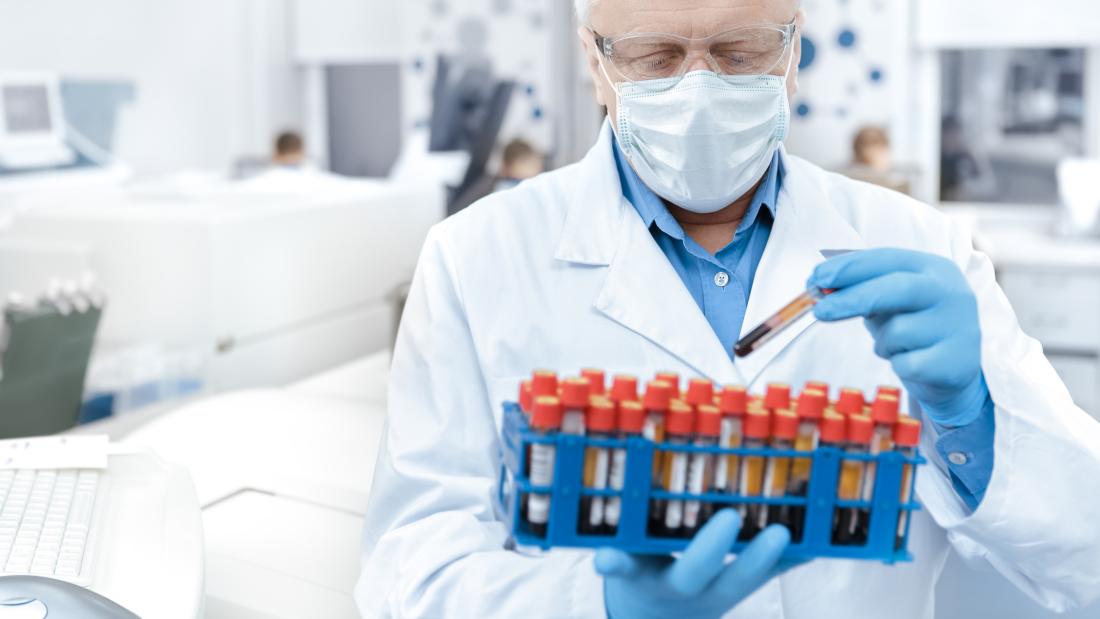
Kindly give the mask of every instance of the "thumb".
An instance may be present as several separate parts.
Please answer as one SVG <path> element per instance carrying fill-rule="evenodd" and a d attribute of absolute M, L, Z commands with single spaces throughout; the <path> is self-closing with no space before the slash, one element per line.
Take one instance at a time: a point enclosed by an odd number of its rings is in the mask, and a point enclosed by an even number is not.
<path fill-rule="evenodd" d="M 594 563 L 597 573 L 605 577 L 628 577 L 636 575 L 641 569 L 641 564 L 637 558 L 620 550 L 612 548 L 599 548 L 596 553 Z"/>

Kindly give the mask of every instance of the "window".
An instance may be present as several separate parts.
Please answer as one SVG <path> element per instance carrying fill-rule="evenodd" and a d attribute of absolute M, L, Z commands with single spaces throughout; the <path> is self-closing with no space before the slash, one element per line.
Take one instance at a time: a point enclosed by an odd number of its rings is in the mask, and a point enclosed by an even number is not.
<path fill-rule="evenodd" d="M 1058 204 L 1057 164 L 1061 159 L 1085 155 L 1085 96 L 1084 85 L 1085 51 L 1078 49 L 982 49 L 942 52 L 940 199 L 946 202 L 966 202 L 1052 205 Z"/>

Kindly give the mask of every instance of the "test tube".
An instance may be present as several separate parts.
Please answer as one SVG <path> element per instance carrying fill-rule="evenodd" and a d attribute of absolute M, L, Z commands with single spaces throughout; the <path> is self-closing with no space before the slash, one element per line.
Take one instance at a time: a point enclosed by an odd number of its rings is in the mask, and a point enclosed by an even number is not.
<path fill-rule="evenodd" d="M 726 386 L 721 392 L 719 402 L 719 408 L 723 416 L 719 444 L 722 448 L 738 448 L 742 446 L 742 440 L 743 420 L 747 410 L 748 398 L 746 388 L 739 386 Z M 719 457 L 716 468 L 714 485 L 717 492 L 736 494 L 738 490 L 740 473 L 739 466 L 741 457 L 732 454 Z"/>
<path fill-rule="evenodd" d="M 558 397 L 559 381 L 556 373 L 549 370 L 536 370 L 532 376 L 532 393 L 535 398 L 546 396 Z"/>
<path fill-rule="evenodd" d="M 605 375 L 604 370 L 592 368 L 587 368 L 581 370 L 581 377 L 588 379 L 589 382 L 590 394 L 601 396 L 605 396 L 607 392 Z"/>
<path fill-rule="evenodd" d="M 611 400 L 598 396 L 592 396 L 586 416 L 587 436 L 599 439 L 611 439 L 615 428 L 615 405 Z M 611 454 L 607 447 L 589 446 L 585 451 L 583 478 L 584 487 L 603 491 L 608 485 Z M 601 496 L 581 495 L 581 512 L 580 533 L 598 534 L 604 531 L 606 497 Z"/>
<path fill-rule="evenodd" d="M 521 382 L 519 390 L 518 402 L 522 412 L 529 417 L 532 411 L 534 395 L 533 394 L 532 381 L 528 379 Z"/>
<path fill-rule="evenodd" d="M 682 394 L 680 389 L 681 385 L 679 373 L 665 371 L 656 373 L 654 380 L 663 381 L 669 384 L 672 390 L 672 398 L 681 399 Z"/>
<path fill-rule="evenodd" d="M 655 380 L 647 384 L 643 400 L 643 406 L 646 410 L 646 419 L 643 428 L 643 436 L 658 446 L 665 441 L 665 423 L 672 397 L 673 387 L 665 381 Z M 664 468 L 664 452 L 654 450 L 652 466 L 652 486 L 656 488 L 662 487 L 663 479 L 662 473 Z M 655 500 L 651 502 L 650 517 L 657 525 L 661 524 L 664 514 L 665 501 Z"/>
<path fill-rule="evenodd" d="M 561 392 L 561 399 L 563 407 L 562 434 L 585 435 L 585 411 L 589 403 L 589 381 L 584 378 L 569 378 L 562 383 Z"/>
<path fill-rule="evenodd" d="M 718 407 L 711 404 L 702 404 L 697 407 L 695 420 L 696 430 L 694 445 L 701 447 L 713 447 L 717 445 L 721 434 L 722 415 Z M 713 488 L 714 472 L 714 455 L 704 452 L 691 453 L 688 474 L 688 493 L 698 495 L 709 492 Z M 699 527 L 707 521 L 714 511 L 714 504 L 710 502 L 705 503 L 697 499 L 686 501 L 684 509 L 684 532 L 689 536 L 693 535 Z"/>
<path fill-rule="evenodd" d="M 837 508 L 834 523 L 833 543 L 840 545 L 857 545 L 866 541 L 860 534 L 864 527 L 869 516 L 867 510 L 849 507 Z M 862 489 L 866 467 L 865 461 L 859 460 L 843 459 L 841 465 L 840 478 L 838 484 L 838 499 L 855 501 L 862 499 Z M 873 423 L 870 417 L 859 415 L 854 415 L 847 418 L 846 454 L 868 454 L 873 432 Z"/>
<path fill-rule="evenodd" d="M 883 395 L 890 395 L 894 397 L 900 401 L 901 397 L 901 389 L 897 387 L 893 386 L 887 386 L 883 385 L 878 387 L 876 397 Z"/>
<path fill-rule="evenodd" d="M 734 350 L 737 357 L 745 357 L 761 347 L 811 310 L 814 305 L 825 296 L 832 293 L 832 289 L 822 289 L 818 287 L 811 287 L 765 321 L 736 343 Z"/>
<path fill-rule="evenodd" d="M 784 456 L 770 456 L 767 461 L 763 493 L 766 498 L 777 498 L 785 496 L 790 480 L 791 458 Z M 781 409 L 773 413 L 771 448 L 779 450 L 792 450 L 798 430 L 800 420 L 792 411 Z M 787 506 L 769 505 L 765 504 L 760 511 L 758 526 L 762 529 L 772 523 L 781 523 L 785 524 L 789 521 L 790 511 Z"/>
<path fill-rule="evenodd" d="M 914 458 L 917 454 L 917 448 L 920 442 L 921 426 L 919 421 L 910 417 L 900 417 L 894 431 L 894 439 L 898 452 L 908 458 Z M 903 467 L 900 495 L 900 503 L 902 508 L 899 513 L 895 549 L 900 549 L 904 541 L 908 525 L 909 511 L 904 507 L 911 501 L 912 487 L 913 464 L 906 462 Z"/>
<path fill-rule="evenodd" d="M 673 400 L 670 405 L 667 421 L 667 445 L 683 446 L 691 443 L 694 422 L 692 408 L 683 401 Z M 687 489 L 687 479 L 689 454 L 681 451 L 668 451 L 665 458 L 664 489 L 671 494 L 684 494 Z M 663 533 L 669 536 L 683 535 L 685 501 L 682 499 L 669 499 L 665 508 Z"/>
<path fill-rule="evenodd" d="M 623 375 L 616 375 L 613 379 L 610 395 L 611 400 L 618 405 L 626 401 L 638 401 L 638 380 L 634 375 Z"/>
<path fill-rule="evenodd" d="M 555 460 L 555 448 L 554 444 L 532 443 L 529 448 L 527 463 L 529 483 L 537 487 L 550 487 L 553 483 Z M 550 436 L 558 430 L 562 419 L 562 407 L 559 399 L 552 396 L 537 397 L 532 411 L 531 426 L 533 431 L 544 436 Z M 531 493 L 527 496 L 525 516 L 533 535 L 540 537 L 546 537 L 550 509 L 551 495 L 544 493 Z"/>
<path fill-rule="evenodd" d="M 641 403 L 631 400 L 627 400 L 618 403 L 618 429 L 620 438 L 624 440 L 641 436 L 645 420 L 645 413 Z M 618 492 L 622 492 L 625 486 L 625 482 L 627 458 L 627 449 L 621 447 L 613 450 L 609 478 L 609 489 Z M 620 494 L 609 498 L 605 511 L 605 521 L 610 535 L 615 535 L 621 518 L 622 506 L 622 498 Z"/>
<path fill-rule="evenodd" d="M 744 437 L 743 446 L 747 448 L 760 449 L 766 448 L 770 432 L 770 416 L 768 410 L 751 405 L 746 412 L 744 423 Z M 760 497 L 763 491 L 766 463 L 764 455 L 748 455 L 743 457 L 740 473 L 739 488 L 740 495 L 746 497 Z M 751 539 L 759 530 L 757 524 L 760 520 L 761 504 L 741 504 L 739 510 L 742 517 L 743 526 L 739 539 Z"/>
<path fill-rule="evenodd" d="M 794 450 L 810 453 L 817 449 L 820 438 L 820 425 L 828 403 L 825 392 L 809 387 L 799 395 L 796 411 L 799 421 L 798 430 L 794 442 Z M 809 481 L 811 475 L 812 457 L 794 459 L 792 464 L 790 482 L 788 486 L 788 495 L 798 497 L 807 497 Z M 805 515 L 805 506 L 789 506 L 788 528 L 795 543 L 799 542 L 802 538 Z"/>
<path fill-rule="evenodd" d="M 714 386 L 712 382 L 707 379 L 696 378 L 689 381 L 688 388 L 684 398 L 686 402 L 694 407 L 698 407 L 704 405 L 714 405 Z"/>
<path fill-rule="evenodd" d="M 865 404 L 864 396 L 862 391 L 852 388 L 842 388 L 834 409 L 839 413 L 849 416 L 854 415 L 863 415 Z"/>
<path fill-rule="evenodd" d="M 894 447 L 893 435 L 894 427 L 899 418 L 899 403 L 895 396 L 881 392 L 871 406 L 871 416 L 873 424 L 873 430 L 869 453 L 876 456 L 882 453 L 892 451 Z M 869 461 L 867 467 L 862 492 L 862 499 L 869 502 L 872 498 L 877 474 L 877 461 Z"/>
<path fill-rule="evenodd" d="M 815 390 L 820 391 L 825 394 L 826 398 L 829 396 L 830 388 L 828 383 L 821 381 L 807 381 L 804 386 L 803 391 Z"/>
<path fill-rule="evenodd" d="M 767 409 L 772 411 L 791 409 L 791 390 L 789 385 L 784 383 L 771 383 L 767 385 L 763 405 Z"/>

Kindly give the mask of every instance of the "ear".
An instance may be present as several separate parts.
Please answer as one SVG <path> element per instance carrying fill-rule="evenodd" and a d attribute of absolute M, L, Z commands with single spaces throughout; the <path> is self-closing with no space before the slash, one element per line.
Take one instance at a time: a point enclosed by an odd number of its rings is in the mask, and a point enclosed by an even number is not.
<path fill-rule="evenodd" d="M 592 30 L 584 26 L 580 26 L 577 30 L 585 60 L 585 65 L 589 73 L 592 80 L 597 101 L 599 105 L 606 107 L 607 105 L 604 99 L 604 94 L 605 90 L 603 87 L 604 77 L 599 65 L 599 53 L 596 48 L 595 35 Z"/>

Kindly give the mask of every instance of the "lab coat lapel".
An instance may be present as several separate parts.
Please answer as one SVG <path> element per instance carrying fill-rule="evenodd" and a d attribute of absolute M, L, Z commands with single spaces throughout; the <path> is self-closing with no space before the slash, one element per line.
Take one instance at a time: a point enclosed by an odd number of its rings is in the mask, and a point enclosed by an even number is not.
<path fill-rule="evenodd" d="M 721 383 L 741 382 L 729 357 L 698 306 L 634 209 L 623 197 L 613 155 L 610 125 L 605 124 L 598 143 L 579 165 L 579 184 L 573 191 L 563 232 L 555 257 L 560 260 L 589 265 L 607 265 L 607 276 L 594 304 L 595 308 L 609 318 L 644 337 L 673 355 L 702 375 Z"/>
<path fill-rule="evenodd" d="M 741 334 L 745 335 L 806 290 L 806 282 L 815 267 L 825 260 L 822 250 L 857 250 L 865 247 L 864 239 L 836 212 L 825 189 L 812 183 L 809 176 L 802 171 L 808 164 L 788 156 L 784 149 L 781 154 L 786 172 L 776 211 L 776 219 L 765 251 L 755 275 Z M 791 343 L 816 322 L 810 313 L 751 355 L 736 360 L 736 367 L 750 386 L 761 374 Z"/>

